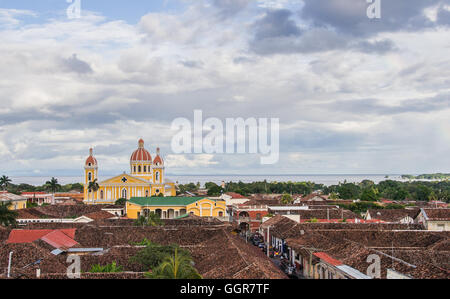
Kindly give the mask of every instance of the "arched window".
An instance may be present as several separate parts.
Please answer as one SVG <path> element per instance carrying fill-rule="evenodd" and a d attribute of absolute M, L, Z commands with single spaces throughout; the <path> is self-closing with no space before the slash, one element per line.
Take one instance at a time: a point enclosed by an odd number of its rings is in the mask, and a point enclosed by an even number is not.
<path fill-rule="evenodd" d="M 138 173 L 141 173 L 141 166 L 139 164 L 138 169 Z"/>
<path fill-rule="evenodd" d="M 157 182 L 159 181 L 159 172 L 156 172 L 156 173 L 155 177 Z"/>
<path fill-rule="evenodd" d="M 122 191 L 122 198 L 128 199 L 127 198 L 127 190 L 124 188 Z"/>
<path fill-rule="evenodd" d="M 219 217 L 223 217 L 223 212 L 219 212 Z"/>
<path fill-rule="evenodd" d="M 136 166 L 134 166 L 133 169 L 134 169 L 133 172 L 136 173 Z"/>
<path fill-rule="evenodd" d="M 88 174 L 88 181 L 92 181 L 92 174 L 90 171 Z"/>
<path fill-rule="evenodd" d="M 147 166 L 144 166 L 144 173 L 147 172 Z"/>
<path fill-rule="evenodd" d="M 147 189 L 145 192 L 145 197 L 148 197 L 149 195 L 149 191 Z"/>
<path fill-rule="evenodd" d="M 103 201 L 104 197 L 104 192 L 102 189 L 100 192 L 100 199 L 102 199 Z"/>

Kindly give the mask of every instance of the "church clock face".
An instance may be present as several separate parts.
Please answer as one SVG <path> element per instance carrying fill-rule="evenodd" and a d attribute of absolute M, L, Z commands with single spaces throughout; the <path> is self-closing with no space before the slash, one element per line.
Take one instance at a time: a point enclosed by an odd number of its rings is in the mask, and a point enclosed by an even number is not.
<path fill-rule="evenodd" d="M 123 177 L 122 180 L 123 183 L 126 183 L 127 182 L 127 178 L 125 177 Z"/>

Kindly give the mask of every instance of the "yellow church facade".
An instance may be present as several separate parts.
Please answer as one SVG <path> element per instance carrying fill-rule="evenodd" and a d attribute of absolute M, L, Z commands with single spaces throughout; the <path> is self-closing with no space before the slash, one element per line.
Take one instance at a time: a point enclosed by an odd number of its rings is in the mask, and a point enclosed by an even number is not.
<path fill-rule="evenodd" d="M 84 200 L 84 204 L 114 204 L 117 199 L 124 198 L 128 200 L 134 197 L 148 197 L 160 195 L 169 196 L 176 196 L 176 191 L 175 184 L 165 177 L 165 170 L 164 161 L 160 155 L 160 151 L 157 147 L 156 155 L 153 160 L 151 155 L 144 147 L 144 142 L 141 138 L 138 143 L 138 148 L 132 154 L 130 158 L 130 174 L 124 173 L 100 182 L 98 182 L 98 163 L 93 154 L 93 149 L 90 149 L 90 154 L 85 163 Z"/>
<path fill-rule="evenodd" d="M 183 216 L 184 215 L 194 215 L 202 217 L 225 217 L 226 207 L 226 202 L 223 200 L 218 200 L 201 197 L 133 197 L 126 203 L 127 218 L 136 219 L 142 216 L 147 216 L 152 212 L 159 215 L 161 219 L 171 219 Z"/>

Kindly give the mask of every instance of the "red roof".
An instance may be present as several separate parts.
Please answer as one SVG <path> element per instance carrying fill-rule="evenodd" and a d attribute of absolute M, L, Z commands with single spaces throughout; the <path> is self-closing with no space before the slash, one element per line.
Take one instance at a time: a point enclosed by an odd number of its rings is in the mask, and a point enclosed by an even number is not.
<path fill-rule="evenodd" d="M 157 155 L 154 160 L 153 163 L 154 164 L 163 164 L 162 158 L 158 155 Z"/>
<path fill-rule="evenodd" d="M 56 248 L 69 248 L 74 246 L 78 244 L 77 242 L 61 231 L 59 230 L 55 230 L 40 238 L 44 241 Z"/>
<path fill-rule="evenodd" d="M 93 164 L 94 166 L 98 164 L 96 158 L 92 156 L 89 156 L 86 160 L 85 165 L 89 165 L 90 162 L 92 166 Z"/>
<path fill-rule="evenodd" d="M 54 231 L 59 231 L 63 233 L 74 240 L 75 236 L 76 229 L 74 228 L 70 229 L 65 229 L 55 230 L 49 229 L 33 230 L 29 230 L 13 229 L 10 233 L 9 237 L 6 243 L 30 243 L 39 239 Z"/>
<path fill-rule="evenodd" d="M 225 194 L 230 196 L 234 199 L 245 198 L 247 197 L 242 196 L 242 195 L 235 192 L 226 192 Z"/>
<path fill-rule="evenodd" d="M 338 266 L 343 264 L 342 262 L 333 258 L 324 252 L 317 252 L 312 254 L 314 255 L 327 263 L 334 266 Z"/>
<path fill-rule="evenodd" d="M 316 219 L 317 221 L 317 223 L 338 223 L 343 222 L 343 219 Z M 386 222 L 378 219 L 364 220 L 366 219 L 364 219 L 357 219 L 357 222 L 360 223 L 383 223 Z M 355 219 L 354 218 L 353 218 L 346 219 L 345 223 L 356 223 Z M 311 222 L 311 219 L 300 219 L 300 222 L 303 223 L 307 222 Z"/>

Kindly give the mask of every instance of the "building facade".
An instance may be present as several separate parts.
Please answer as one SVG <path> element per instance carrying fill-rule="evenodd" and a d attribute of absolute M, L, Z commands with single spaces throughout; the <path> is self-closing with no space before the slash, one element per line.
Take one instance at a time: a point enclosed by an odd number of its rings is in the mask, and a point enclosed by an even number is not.
<path fill-rule="evenodd" d="M 10 193 L 6 191 L 0 191 L 0 204 L 4 204 L 11 203 L 9 209 L 12 210 L 26 209 L 27 199 L 25 197 Z"/>
<path fill-rule="evenodd" d="M 448 208 L 426 209 L 422 208 L 419 213 L 415 220 L 415 222 L 423 225 L 426 230 L 441 231 L 450 231 L 450 209 Z"/>
<path fill-rule="evenodd" d="M 148 197 L 161 195 L 168 196 L 176 196 L 175 184 L 165 177 L 165 170 L 164 161 L 160 155 L 160 149 L 157 148 L 154 160 L 151 155 L 144 147 L 144 142 L 141 138 L 138 143 L 138 148 L 132 154 L 130 158 L 130 174 L 124 173 L 98 183 L 98 190 L 89 187 L 91 182 L 97 182 L 98 178 L 98 163 L 93 154 L 93 149 L 90 149 L 90 154 L 85 163 L 84 203 L 89 204 L 112 204 L 117 200 L 121 198 L 129 199 L 133 197 Z"/>
<path fill-rule="evenodd" d="M 225 217 L 226 209 L 226 203 L 222 200 L 215 200 L 203 197 L 134 197 L 127 201 L 126 208 L 127 218 L 136 219 L 142 216 L 147 216 L 152 212 L 159 215 L 161 219 L 173 219 L 187 214 L 190 215 L 194 215 L 202 217 L 212 217 L 221 218 Z"/>
<path fill-rule="evenodd" d="M 254 232 L 258 231 L 263 219 L 268 213 L 268 205 L 246 204 L 237 204 L 232 206 L 232 221 L 234 226 L 242 231 L 247 231 Z"/>
<path fill-rule="evenodd" d="M 34 203 L 39 205 L 40 206 L 44 204 L 55 204 L 54 196 L 55 195 L 44 192 L 23 192 L 22 191 L 21 196 L 25 197 L 29 203 Z"/>

